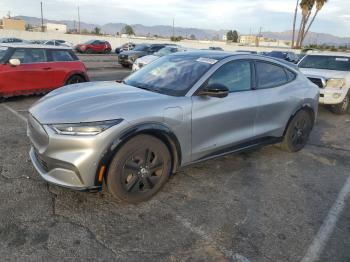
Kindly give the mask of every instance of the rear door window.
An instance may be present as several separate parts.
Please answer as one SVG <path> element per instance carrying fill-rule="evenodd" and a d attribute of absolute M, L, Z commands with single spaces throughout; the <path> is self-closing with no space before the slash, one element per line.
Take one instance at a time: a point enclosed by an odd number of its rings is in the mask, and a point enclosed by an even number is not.
<path fill-rule="evenodd" d="M 65 50 L 51 50 L 52 61 L 58 62 L 67 61 L 73 61 L 75 60 L 72 56 L 69 51 Z"/>
<path fill-rule="evenodd" d="M 284 68 L 280 66 L 270 63 L 258 61 L 256 61 L 255 64 L 257 79 L 257 89 L 262 89 L 276 87 L 284 84 L 288 82 L 289 82 L 287 75 Z"/>
<path fill-rule="evenodd" d="M 40 63 L 47 62 L 47 60 L 46 53 L 44 49 L 16 49 L 11 58 L 12 59 L 19 59 L 22 64 L 36 63 Z"/>

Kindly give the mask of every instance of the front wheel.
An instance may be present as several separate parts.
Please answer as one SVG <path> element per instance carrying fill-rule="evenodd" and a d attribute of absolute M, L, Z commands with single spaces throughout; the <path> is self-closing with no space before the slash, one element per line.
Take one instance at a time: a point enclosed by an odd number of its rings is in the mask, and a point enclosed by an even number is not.
<path fill-rule="evenodd" d="M 347 95 L 342 102 L 342 103 L 334 105 L 333 104 L 330 108 L 333 113 L 338 114 L 345 114 L 349 112 L 350 112 L 350 95 Z"/>
<path fill-rule="evenodd" d="M 168 148 L 161 140 L 149 135 L 138 135 L 124 144 L 116 154 L 113 159 L 108 170 L 106 182 L 109 192 L 118 199 L 131 203 L 136 203 L 144 201 L 150 198 L 159 191 L 168 179 L 171 171 L 171 157 Z"/>
<path fill-rule="evenodd" d="M 305 146 L 307 142 L 312 129 L 313 124 L 313 120 L 309 113 L 304 110 L 301 110 L 295 115 L 291 121 L 288 126 L 283 140 L 281 144 L 281 148 L 286 151 L 291 152 L 296 152 L 301 150 Z"/>

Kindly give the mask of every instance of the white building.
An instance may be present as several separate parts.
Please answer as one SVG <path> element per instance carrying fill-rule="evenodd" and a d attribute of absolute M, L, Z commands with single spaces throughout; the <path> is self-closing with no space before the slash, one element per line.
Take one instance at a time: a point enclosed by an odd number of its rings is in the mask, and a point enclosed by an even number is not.
<path fill-rule="evenodd" d="M 45 23 L 45 28 L 47 32 L 55 32 L 66 33 L 67 31 L 67 26 L 63 24 L 59 24 L 47 23 L 46 25 Z"/>

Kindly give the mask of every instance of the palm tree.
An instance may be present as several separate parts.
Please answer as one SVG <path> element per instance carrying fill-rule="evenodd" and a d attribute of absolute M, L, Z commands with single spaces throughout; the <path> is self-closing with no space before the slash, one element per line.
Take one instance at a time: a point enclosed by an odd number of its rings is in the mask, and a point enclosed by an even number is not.
<path fill-rule="evenodd" d="M 299 30 L 297 41 L 297 45 L 296 45 L 299 49 L 301 46 L 301 41 L 304 35 L 306 25 L 307 25 L 309 19 L 314 5 L 316 0 L 302 0 L 300 4 L 300 6 L 302 10 L 302 17 L 300 25 Z"/>
<path fill-rule="evenodd" d="M 300 44 L 301 46 L 305 38 L 309 31 L 309 30 L 313 23 L 316 17 L 319 12 L 327 2 L 327 0 L 316 0 L 316 11 L 314 15 L 305 32 L 301 40 Z"/>
<path fill-rule="evenodd" d="M 295 33 L 296 21 L 298 11 L 299 1 L 300 0 L 297 0 L 296 5 L 294 16 L 293 25 L 293 30 L 292 43 L 291 47 L 294 48 L 295 37 Z"/>

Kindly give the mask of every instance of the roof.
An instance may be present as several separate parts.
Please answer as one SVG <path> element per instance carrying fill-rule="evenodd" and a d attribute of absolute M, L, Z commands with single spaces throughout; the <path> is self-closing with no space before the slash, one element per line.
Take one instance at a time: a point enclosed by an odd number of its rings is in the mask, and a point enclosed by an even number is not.
<path fill-rule="evenodd" d="M 350 57 L 350 53 L 348 52 L 339 52 L 323 51 L 308 51 L 306 55 L 311 55 L 328 56 L 341 56 Z"/>
<path fill-rule="evenodd" d="M 190 56 L 203 57 L 212 59 L 221 60 L 234 55 L 242 55 L 242 53 L 226 52 L 222 51 L 210 50 L 197 50 L 199 51 L 194 51 L 180 52 L 172 54 L 172 55 L 177 56 Z"/>
<path fill-rule="evenodd" d="M 2 47 L 19 48 L 29 48 L 33 49 L 37 48 L 42 49 L 65 49 L 69 50 L 72 48 L 68 47 L 60 46 L 44 45 L 36 44 L 18 43 L 0 43 L 1 48 Z"/>

